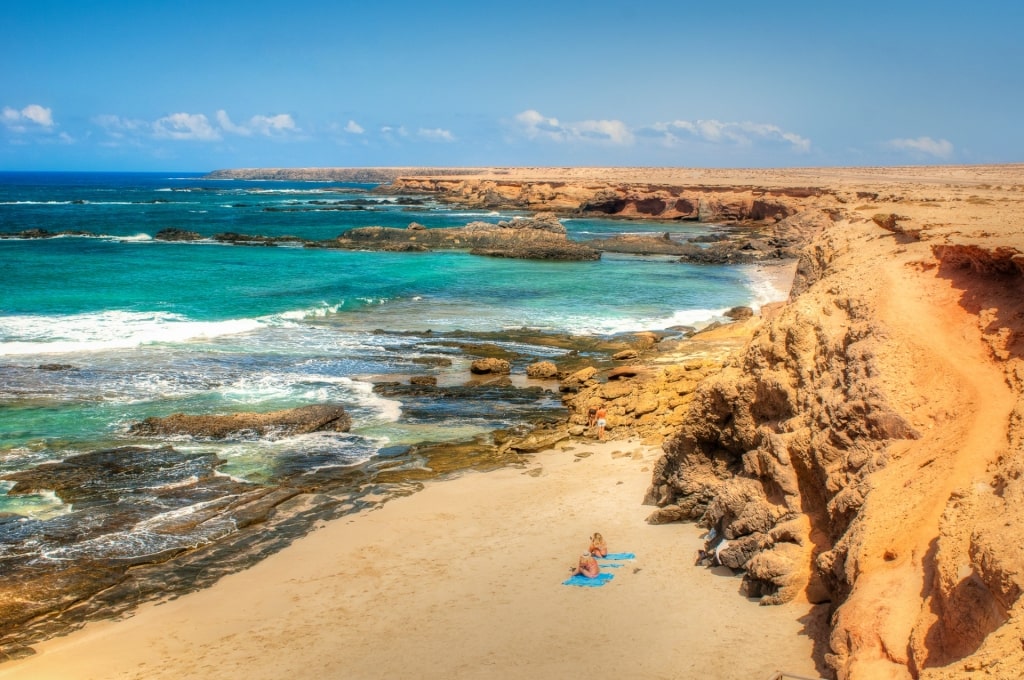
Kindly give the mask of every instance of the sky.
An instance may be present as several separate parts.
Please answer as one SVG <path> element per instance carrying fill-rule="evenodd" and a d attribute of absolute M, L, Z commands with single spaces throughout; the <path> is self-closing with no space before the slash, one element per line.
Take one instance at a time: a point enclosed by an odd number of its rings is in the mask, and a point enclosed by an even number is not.
<path fill-rule="evenodd" d="M 1024 153 L 1024 3 L 1009 0 L 844 2 L 605 1 L 415 2 L 164 0 L 11 0 L 0 5 L 0 170 L 203 171 L 236 167 L 545 166 L 809 167 L 1023 162 Z"/>

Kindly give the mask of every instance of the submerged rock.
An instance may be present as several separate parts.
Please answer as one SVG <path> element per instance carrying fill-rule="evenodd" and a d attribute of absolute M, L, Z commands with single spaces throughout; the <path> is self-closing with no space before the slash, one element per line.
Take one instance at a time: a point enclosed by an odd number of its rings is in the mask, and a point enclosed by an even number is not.
<path fill-rule="evenodd" d="M 201 240 L 203 237 L 197 232 L 175 228 L 165 228 L 155 234 L 154 239 L 164 241 L 178 242 L 183 241 L 194 241 Z"/>

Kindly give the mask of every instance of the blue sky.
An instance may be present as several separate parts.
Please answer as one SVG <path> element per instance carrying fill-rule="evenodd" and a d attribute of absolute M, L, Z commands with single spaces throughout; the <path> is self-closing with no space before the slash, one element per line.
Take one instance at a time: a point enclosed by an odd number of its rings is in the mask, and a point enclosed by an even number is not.
<path fill-rule="evenodd" d="M 884 2 L 611 2 L 361 2 L 192 0 L 70 1 L 6 2 L 0 10 L 0 170 L 209 170 L 228 167 L 577 165 L 755 167 L 1024 162 L 1024 4 L 1007 0 Z"/>

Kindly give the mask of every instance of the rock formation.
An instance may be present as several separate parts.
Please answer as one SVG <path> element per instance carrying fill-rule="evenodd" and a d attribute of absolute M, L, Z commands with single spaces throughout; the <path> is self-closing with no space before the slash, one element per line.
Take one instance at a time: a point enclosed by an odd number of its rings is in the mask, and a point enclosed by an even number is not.
<path fill-rule="evenodd" d="M 341 405 L 310 405 L 266 413 L 240 413 L 224 415 L 189 415 L 180 413 L 165 417 L 151 417 L 130 427 L 130 434 L 142 436 L 155 436 L 183 434 L 201 438 L 222 439 L 232 436 L 248 435 L 263 436 L 273 433 L 284 436 L 322 431 L 347 432 L 351 425 L 351 419 Z"/>
<path fill-rule="evenodd" d="M 539 209 L 576 212 L 584 215 L 663 219 L 676 219 L 712 222 L 780 221 L 803 207 L 803 200 L 820 196 L 822 189 L 800 187 L 769 189 L 735 186 L 712 187 L 698 186 L 691 187 L 653 184 L 605 182 L 525 181 L 513 179 L 489 179 L 450 177 L 420 177 L 404 175 L 379 190 L 390 193 L 409 194 L 424 193 L 434 195 L 443 200 L 481 208 L 511 208 L 531 210 Z"/>
<path fill-rule="evenodd" d="M 373 227 L 356 228 L 343 233 L 335 239 L 317 244 L 323 247 L 344 249 L 409 250 L 463 249 L 479 255 L 525 259 L 564 260 L 597 260 L 601 253 L 587 245 L 568 240 L 565 228 L 552 213 L 540 213 L 531 218 L 515 219 L 494 224 L 478 221 L 459 227 L 429 229 Z"/>
<path fill-rule="evenodd" d="M 1024 526 L 1024 361 L 1024 279 L 1021 268 L 1024 240 L 965 239 L 957 232 L 924 227 L 913 215 L 881 219 L 841 219 L 804 250 L 789 304 L 765 321 L 744 350 L 696 388 L 680 426 L 665 443 L 646 501 L 658 506 L 648 521 L 694 520 L 725 538 L 718 561 L 744 573 L 745 592 L 772 604 L 798 597 L 831 604 L 834 610 L 828 662 L 841 680 L 884 678 L 962 678 L 970 671 L 986 671 L 985 677 L 1014 678 L 1024 664 L 1024 601 L 1024 558 L 1019 537 Z"/>

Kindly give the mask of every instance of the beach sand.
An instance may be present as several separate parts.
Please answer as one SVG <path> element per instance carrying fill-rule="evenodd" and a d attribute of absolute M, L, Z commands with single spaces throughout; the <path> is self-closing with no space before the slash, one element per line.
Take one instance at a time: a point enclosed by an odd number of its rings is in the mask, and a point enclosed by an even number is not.
<path fill-rule="evenodd" d="M 36 656 L 0 665 L 0 678 L 14 680 L 141 678 L 564 678 L 568 677 L 766 679 L 778 670 L 817 678 L 811 633 L 821 634 L 823 612 L 803 602 L 765 608 L 737 593 L 741 580 L 723 568 L 712 570 L 693 566 L 701 531 L 692 524 L 648 525 L 644 520 L 653 508 L 641 504 L 660 450 L 631 442 L 593 442 L 588 439 L 524 458 L 524 466 L 429 483 L 422 492 L 390 501 L 377 510 L 329 523 L 246 571 L 227 576 L 211 588 L 166 602 L 142 606 L 126 621 L 93 623 L 70 635 L 36 645 Z M 561 585 L 594 531 L 603 532 L 613 552 L 633 552 L 637 557 L 612 570 L 613 580 L 598 588 Z"/>

